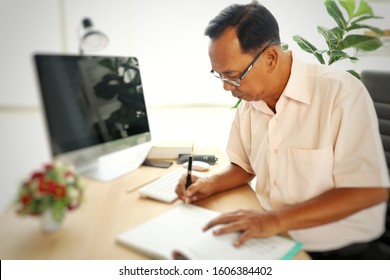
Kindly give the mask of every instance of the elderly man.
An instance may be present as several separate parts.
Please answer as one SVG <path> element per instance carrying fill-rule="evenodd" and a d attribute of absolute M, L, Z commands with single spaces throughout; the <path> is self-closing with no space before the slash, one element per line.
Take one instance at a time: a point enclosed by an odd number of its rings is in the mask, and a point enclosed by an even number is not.
<path fill-rule="evenodd" d="M 372 249 L 371 242 L 384 232 L 385 202 L 388 198 L 389 180 L 374 107 L 368 92 L 360 81 L 347 72 L 334 70 L 326 66 L 303 63 L 293 52 L 281 50 L 278 23 L 271 13 L 263 6 L 255 2 L 247 5 L 232 5 L 226 8 L 209 23 L 205 33 L 210 38 L 209 53 L 213 75 L 222 80 L 224 89 L 243 100 L 238 108 L 232 126 L 227 148 L 230 164 L 224 171 L 206 178 L 193 177 L 191 185 L 186 190 L 184 177 L 175 189 L 181 199 L 194 202 L 214 194 L 246 184 L 256 176 L 256 195 L 265 211 L 242 210 L 222 215 L 206 224 L 205 231 L 219 224 L 224 224 L 213 232 L 217 235 L 237 231 L 241 233 L 234 245 L 239 246 L 250 238 L 260 238 L 285 233 L 295 240 L 304 244 L 304 248 L 315 259 L 347 259 L 366 258 Z"/>

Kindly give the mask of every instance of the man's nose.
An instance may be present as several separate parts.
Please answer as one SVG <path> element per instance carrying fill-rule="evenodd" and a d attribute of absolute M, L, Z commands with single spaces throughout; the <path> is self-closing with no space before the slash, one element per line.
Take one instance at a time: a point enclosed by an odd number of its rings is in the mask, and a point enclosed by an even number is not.
<path fill-rule="evenodd" d="M 237 88 L 233 85 L 225 81 L 223 81 L 223 86 L 224 90 L 229 91 L 236 89 Z"/>

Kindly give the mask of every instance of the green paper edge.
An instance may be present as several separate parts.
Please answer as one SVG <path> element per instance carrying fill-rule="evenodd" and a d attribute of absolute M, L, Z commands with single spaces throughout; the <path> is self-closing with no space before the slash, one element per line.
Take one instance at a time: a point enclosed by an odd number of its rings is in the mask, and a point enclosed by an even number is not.
<path fill-rule="evenodd" d="M 300 243 L 296 242 L 295 246 L 284 255 L 281 259 L 282 260 L 290 260 L 302 249 L 303 245 L 303 243 Z"/>

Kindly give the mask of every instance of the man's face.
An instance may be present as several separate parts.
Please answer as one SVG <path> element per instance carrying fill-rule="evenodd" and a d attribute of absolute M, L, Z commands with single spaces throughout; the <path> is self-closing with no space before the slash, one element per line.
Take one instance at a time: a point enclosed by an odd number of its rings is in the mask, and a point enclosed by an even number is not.
<path fill-rule="evenodd" d="M 234 28 L 228 28 L 221 36 L 220 38 L 211 41 L 209 47 L 209 53 L 212 69 L 224 78 L 232 80 L 238 79 L 252 62 L 253 62 L 254 56 L 250 54 L 244 54 L 241 49 L 239 41 Z M 265 58 L 264 59 L 265 53 L 263 53 L 254 64 L 252 68 L 240 83 L 240 86 L 235 86 L 224 80 L 223 85 L 224 89 L 231 92 L 233 96 L 248 101 L 262 100 L 267 99 L 267 79 L 269 79 L 269 74 L 267 70 Z"/>

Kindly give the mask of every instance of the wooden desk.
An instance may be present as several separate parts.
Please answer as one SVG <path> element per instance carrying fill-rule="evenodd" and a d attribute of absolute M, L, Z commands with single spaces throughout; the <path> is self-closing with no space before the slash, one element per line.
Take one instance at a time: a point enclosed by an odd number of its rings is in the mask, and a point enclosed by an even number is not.
<path fill-rule="evenodd" d="M 92 259 L 148 259 L 147 257 L 116 242 L 115 238 L 120 233 L 168 210 L 181 202 L 177 201 L 172 204 L 167 204 L 140 197 L 137 191 L 138 187 L 176 168 L 182 168 L 174 164 L 170 169 L 163 169 L 148 167 L 142 167 L 138 170 L 121 178 L 109 183 L 96 182 L 85 178 L 83 180 L 86 186 L 85 200 L 80 208 L 68 213 L 60 231 L 53 233 L 43 233 L 40 228 L 39 218 L 33 217 L 21 217 L 16 215 L 13 208 L 0 216 L 0 259 Z M 232 211 L 241 208 L 247 208 L 260 209 L 259 204 L 252 189 L 247 185 L 240 188 L 220 194 L 198 203 L 197 205 L 220 212 Z M 214 172 L 223 167 L 226 162 L 224 155 L 218 152 L 219 161 L 210 172 Z M 307 258 L 306 254 L 300 253 L 296 258 L 303 259 Z"/>

